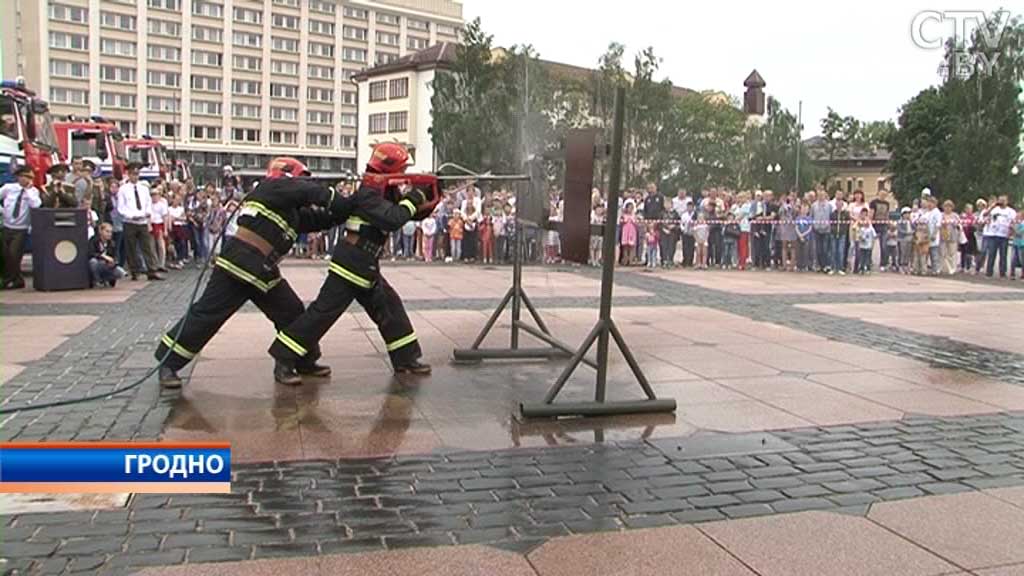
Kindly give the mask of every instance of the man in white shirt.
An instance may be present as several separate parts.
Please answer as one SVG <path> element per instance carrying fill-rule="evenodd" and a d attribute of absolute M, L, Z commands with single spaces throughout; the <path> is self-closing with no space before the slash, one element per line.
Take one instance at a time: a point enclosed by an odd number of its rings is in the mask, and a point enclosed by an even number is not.
<path fill-rule="evenodd" d="M 25 241 L 30 225 L 30 211 L 41 206 L 41 197 L 39 191 L 33 184 L 34 172 L 29 166 L 21 166 L 15 173 L 17 181 L 6 184 L 0 189 L 0 199 L 3 211 L 3 242 L 4 254 L 3 289 L 24 289 L 25 283 L 21 273 L 21 261 L 24 254 Z"/>
<path fill-rule="evenodd" d="M 929 255 L 931 271 L 932 275 L 938 275 L 940 271 L 941 252 L 940 248 L 941 244 L 941 229 L 943 222 L 943 217 L 942 213 L 937 206 L 937 200 L 934 196 L 928 195 L 925 199 L 927 211 L 924 217 L 927 223 L 930 241 L 929 246 Z"/>
<path fill-rule="evenodd" d="M 136 281 L 142 270 L 142 264 L 139 260 L 140 250 L 145 262 L 147 278 L 151 280 L 164 280 L 157 272 L 159 266 L 155 253 L 151 232 L 152 200 L 148 183 L 139 180 L 139 164 L 133 163 L 127 167 L 128 178 L 119 188 L 116 199 L 116 209 L 122 218 L 124 244 L 131 272 L 131 279 Z"/>
<path fill-rule="evenodd" d="M 999 257 L 999 272 L 1001 278 L 1005 278 L 1007 269 L 1007 257 L 1009 241 L 1013 234 L 1013 224 L 1017 216 L 1016 211 L 1008 205 L 1008 198 L 1005 194 L 998 197 L 997 204 L 989 209 L 987 213 L 986 224 L 984 228 L 984 244 L 987 248 L 986 276 L 992 277 L 994 273 L 994 267 L 997 253 Z"/>

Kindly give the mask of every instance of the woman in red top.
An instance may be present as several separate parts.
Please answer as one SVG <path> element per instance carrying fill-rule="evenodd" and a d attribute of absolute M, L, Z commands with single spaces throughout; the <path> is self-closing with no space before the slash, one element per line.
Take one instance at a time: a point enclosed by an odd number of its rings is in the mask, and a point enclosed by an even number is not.
<path fill-rule="evenodd" d="M 483 216 L 479 224 L 479 238 L 481 249 L 481 261 L 486 264 L 493 263 L 494 241 L 494 236 L 493 219 L 487 207 L 483 209 Z"/>

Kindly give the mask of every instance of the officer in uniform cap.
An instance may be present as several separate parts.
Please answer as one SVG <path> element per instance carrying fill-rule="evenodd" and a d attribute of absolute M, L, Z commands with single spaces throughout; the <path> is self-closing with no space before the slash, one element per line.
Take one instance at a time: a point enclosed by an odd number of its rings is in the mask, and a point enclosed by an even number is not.
<path fill-rule="evenodd" d="M 244 199 L 238 213 L 236 234 L 228 239 L 214 262 L 213 272 L 202 296 L 178 323 L 163 335 L 155 355 L 158 360 L 171 352 L 160 372 L 160 383 L 167 388 L 178 388 L 182 384 L 177 372 L 196 356 L 226 321 L 247 301 L 252 301 L 280 330 L 294 321 L 304 310 L 303 303 L 280 273 L 278 263 L 288 254 L 299 234 L 332 228 L 350 215 L 349 201 L 308 178 L 311 174 L 304 164 L 294 158 L 280 157 L 270 162 L 264 182 Z M 329 376 L 331 368 L 315 364 L 320 352 L 315 349 L 294 367 L 299 374 L 317 377 Z M 181 322 L 185 327 L 175 341 Z"/>
<path fill-rule="evenodd" d="M 49 168 L 48 173 L 51 177 L 50 183 L 45 186 L 41 198 L 43 208 L 78 208 L 78 202 L 73 187 L 66 182 L 65 178 L 68 173 L 68 168 L 66 164 L 58 163 Z"/>
<path fill-rule="evenodd" d="M 352 214 L 345 223 L 345 237 L 336 244 L 329 267 L 329 273 L 317 298 L 300 317 L 279 332 L 268 352 L 276 359 L 275 380 L 285 384 L 301 383 L 301 372 L 296 372 L 296 367 L 317 350 L 319 341 L 355 299 L 360 304 L 378 327 L 396 373 L 430 374 L 430 366 L 419 361 L 422 354 L 416 335 L 399 296 L 380 273 L 379 260 L 387 241 L 388 233 L 400 229 L 409 219 L 419 219 L 428 214 L 440 197 L 428 199 L 422 190 L 413 188 L 402 197 L 397 187 L 386 184 L 389 175 L 402 176 L 409 162 L 409 154 L 404 147 L 396 143 L 383 143 L 375 148 L 362 183 L 352 197 Z M 429 175 L 415 175 L 421 178 L 435 178 Z"/>

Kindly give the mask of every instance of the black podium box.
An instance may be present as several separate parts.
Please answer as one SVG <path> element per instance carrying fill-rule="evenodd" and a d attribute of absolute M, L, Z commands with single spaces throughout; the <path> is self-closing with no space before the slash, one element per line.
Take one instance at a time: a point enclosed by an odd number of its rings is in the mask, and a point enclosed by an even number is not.
<path fill-rule="evenodd" d="M 85 209 L 50 209 L 36 208 L 31 211 L 31 232 L 33 283 L 35 289 L 41 291 L 88 289 L 90 285 L 90 273 L 88 264 L 89 252 L 87 229 L 87 215 Z"/>

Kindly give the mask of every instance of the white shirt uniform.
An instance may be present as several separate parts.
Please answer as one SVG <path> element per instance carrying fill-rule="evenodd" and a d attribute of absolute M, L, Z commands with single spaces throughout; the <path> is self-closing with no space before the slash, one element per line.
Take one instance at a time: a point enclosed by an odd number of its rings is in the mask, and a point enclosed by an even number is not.
<path fill-rule="evenodd" d="M 6 229 L 28 230 L 30 226 L 30 215 L 31 209 L 41 207 L 41 198 L 38 190 L 34 185 L 24 188 L 17 182 L 12 182 L 1 186 L 0 191 L 0 198 L 2 198 L 3 214 L 3 224 Z"/>
<path fill-rule="evenodd" d="M 149 224 L 152 212 L 152 200 L 148 184 L 142 180 L 136 183 L 126 181 L 118 190 L 116 201 L 116 209 L 125 222 L 135 224 Z"/>

